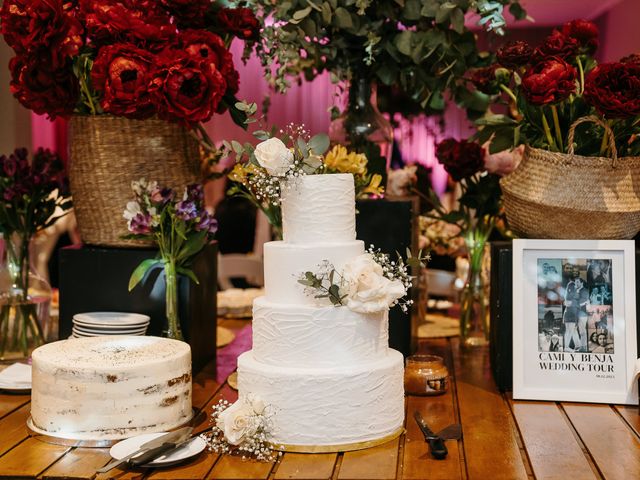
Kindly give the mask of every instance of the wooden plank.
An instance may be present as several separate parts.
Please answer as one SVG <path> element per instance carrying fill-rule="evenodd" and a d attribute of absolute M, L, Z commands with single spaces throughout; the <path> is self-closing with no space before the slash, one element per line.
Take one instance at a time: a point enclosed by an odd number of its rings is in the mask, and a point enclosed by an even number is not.
<path fill-rule="evenodd" d="M 609 405 L 591 405 L 562 403 L 563 407 L 572 424 L 596 463 L 599 470 L 607 480 L 640 478 L 640 441 L 637 435 L 617 413 Z"/>
<path fill-rule="evenodd" d="M 263 479 L 267 479 L 272 469 L 273 464 L 248 460 L 243 460 L 241 457 L 225 455 L 220 458 L 207 478 L 219 480 L 236 480 L 240 479 L 244 480 Z"/>
<path fill-rule="evenodd" d="M 331 479 L 337 458 L 337 454 L 333 453 L 327 454 L 308 454 L 286 453 L 282 458 L 274 477 L 276 480 L 287 479 L 297 479 L 316 480 Z"/>
<path fill-rule="evenodd" d="M 0 436 L 0 456 L 28 437 L 28 432 L 26 428 L 26 422 L 30 414 L 30 405 L 27 404 L 7 416 L 0 421 L 0 432 L 3 432 Z"/>
<path fill-rule="evenodd" d="M 11 478 L 22 477 L 35 477 L 60 458 L 71 448 L 47 443 L 38 440 L 34 438 L 29 438 L 18 445 L 0 458 L 0 477 L 7 477 Z"/>
<path fill-rule="evenodd" d="M 640 435 L 640 412 L 639 407 L 635 406 L 615 406 L 617 412 L 623 417 L 639 437 Z"/>
<path fill-rule="evenodd" d="M 52 466 L 43 474 L 43 478 L 48 479 L 65 479 L 69 478 L 78 479 L 90 479 L 96 474 L 96 470 L 107 464 L 111 459 L 108 448 L 75 448 L 69 452 Z"/>
<path fill-rule="evenodd" d="M 536 478 L 554 480 L 564 480 L 570 471 L 573 478 L 588 480 L 598 478 L 592 468 L 574 434 L 557 405 L 549 402 L 537 402 L 515 401 L 511 400 L 512 409 L 517 423 Z"/>
<path fill-rule="evenodd" d="M 373 480 L 392 480 L 396 478 L 398 459 L 399 455 L 398 451 L 400 438 L 395 439 L 379 446 L 363 450 L 348 452 L 344 453 L 338 474 L 338 479 L 345 480 L 368 479 Z"/>
<path fill-rule="evenodd" d="M 432 457 L 422 434 L 413 417 L 414 411 L 419 411 L 429 426 L 436 432 L 453 423 L 459 423 L 459 419 L 455 410 L 455 400 L 453 392 L 453 386 L 450 381 L 450 387 L 445 394 L 433 397 L 407 396 L 406 434 L 404 446 L 402 471 L 404 479 L 413 480 L 431 479 L 438 480 L 453 480 L 462 478 L 461 463 L 461 442 L 451 441 L 446 442 L 449 453 L 445 460 L 436 460 Z M 435 339 L 422 342 L 419 346 L 419 352 L 442 356 L 451 374 L 453 369 L 450 345 L 446 339 Z"/>
<path fill-rule="evenodd" d="M 525 461 L 519 449 L 516 428 L 508 406 L 496 387 L 489 368 L 489 353 L 487 347 L 476 347 L 470 350 L 459 349 L 459 339 L 451 339 L 454 358 L 457 398 L 463 432 L 463 446 L 468 478 L 472 480 L 490 478 L 494 480 L 506 479 L 504 480 L 523 479 L 528 477 Z"/>
<path fill-rule="evenodd" d="M 2 418 L 24 405 L 30 401 L 30 395 L 23 395 L 1 394 L 0 392 L 0 418 Z"/>

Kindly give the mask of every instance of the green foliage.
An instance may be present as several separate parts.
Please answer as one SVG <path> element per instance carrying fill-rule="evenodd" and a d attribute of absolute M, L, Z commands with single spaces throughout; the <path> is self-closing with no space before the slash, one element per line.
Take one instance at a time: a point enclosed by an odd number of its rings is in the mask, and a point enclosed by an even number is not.
<path fill-rule="evenodd" d="M 351 79 L 353 75 L 365 76 L 383 85 L 398 87 L 409 102 L 405 109 L 412 112 L 417 108 L 430 114 L 444 111 L 444 93 L 450 90 L 456 101 L 474 112 L 486 110 L 486 101 L 481 105 L 476 97 L 469 96 L 462 77 L 468 70 L 481 64 L 482 60 L 477 48 L 475 35 L 466 28 L 464 23 L 465 13 L 477 12 L 486 28 L 502 35 L 504 25 L 503 8 L 507 6 L 521 19 L 525 14 L 518 0 L 475 0 L 292 0 L 281 2 L 266 0 L 256 0 L 256 4 L 262 7 L 263 20 L 272 15 L 275 22 L 264 30 L 259 52 L 267 71 L 267 78 L 279 91 L 284 92 L 290 86 L 291 78 L 311 79 L 324 71 L 331 71 L 335 81 Z"/>

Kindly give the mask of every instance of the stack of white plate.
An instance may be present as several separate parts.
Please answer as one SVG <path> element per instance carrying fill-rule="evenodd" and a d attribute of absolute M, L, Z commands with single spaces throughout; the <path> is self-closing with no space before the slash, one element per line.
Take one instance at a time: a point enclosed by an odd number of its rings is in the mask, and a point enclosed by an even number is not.
<path fill-rule="evenodd" d="M 74 315 L 73 319 L 72 338 L 101 336 L 112 335 L 134 335 L 141 336 L 145 335 L 150 321 L 150 317 L 141 314 L 118 312 L 93 312 Z"/>

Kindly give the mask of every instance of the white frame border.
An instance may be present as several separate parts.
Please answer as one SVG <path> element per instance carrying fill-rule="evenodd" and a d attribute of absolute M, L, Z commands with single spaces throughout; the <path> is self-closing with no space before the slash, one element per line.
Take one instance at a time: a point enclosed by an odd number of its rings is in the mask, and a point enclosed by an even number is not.
<path fill-rule="evenodd" d="M 554 240 L 514 239 L 513 244 L 513 361 L 513 398 L 524 400 L 566 401 L 638 405 L 638 382 L 634 380 L 635 366 L 637 359 L 636 308 L 636 289 L 635 242 L 631 240 Z M 586 250 L 591 251 L 598 250 L 623 251 L 624 277 L 624 286 L 626 377 L 627 393 L 603 393 L 593 392 L 587 399 L 584 392 L 558 391 L 551 389 L 527 388 L 524 382 L 524 373 L 525 365 L 523 356 L 524 316 L 524 306 L 523 263 L 525 250 Z"/>

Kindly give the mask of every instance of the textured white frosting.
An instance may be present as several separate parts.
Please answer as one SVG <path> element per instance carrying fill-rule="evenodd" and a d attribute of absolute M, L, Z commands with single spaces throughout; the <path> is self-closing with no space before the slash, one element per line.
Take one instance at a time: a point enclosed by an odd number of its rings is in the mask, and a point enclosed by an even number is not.
<path fill-rule="evenodd" d="M 355 188 L 353 174 L 325 174 L 303 176 L 297 179 L 288 181 L 281 186 L 281 201 L 283 224 L 283 238 L 286 243 L 333 243 L 353 241 L 356 237 L 355 224 Z"/>
<path fill-rule="evenodd" d="M 337 270 L 341 270 L 345 263 L 364 253 L 364 242 L 357 240 L 347 242 L 319 244 L 291 244 L 281 241 L 267 242 L 264 246 L 264 265 L 265 295 L 269 301 L 286 304 L 305 305 L 319 304 L 318 300 L 304 292 L 305 287 L 297 281 L 304 271 L 316 272 L 320 264 L 326 260 L 332 263 Z"/>
<path fill-rule="evenodd" d="M 184 342 L 156 337 L 134 336 L 107 336 L 103 337 L 76 338 L 48 344 L 34 350 L 32 357 L 32 390 L 31 417 L 35 426 L 48 432 L 79 439 L 115 439 L 128 437 L 141 433 L 165 431 L 184 423 L 192 417 L 191 380 L 191 353 L 189 345 Z"/>
<path fill-rule="evenodd" d="M 346 307 L 326 307 L 320 308 L 269 303 L 264 296 L 254 301 L 253 314 L 253 358 L 265 364 L 296 367 L 317 367 L 343 365 L 354 365 L 374 361 L 385 356 L 388 350 L 388 312 L 381 312 L 373 314 L 363 314 L 352 311 Z"/>
<path fill-rule="evenodd" d="M 324 368 L 299 368 L 269 365 L 256 361 L 252 352 L 243 353 L 238 360 L 238 384 L 240 395 L 254 394 L 275 407 L 273 441 L 278 444 L 303 446 L 348 444 L 373 440 L 389 435 L 402 427 L 404 418 L 403 357 L 399 352 L 389 349 L 387 354 L 374 361 L 356 365 L 340 365 Z"/>

